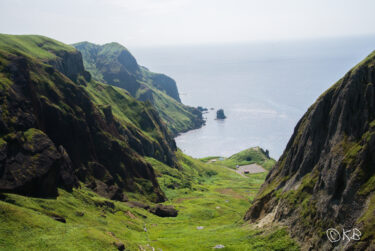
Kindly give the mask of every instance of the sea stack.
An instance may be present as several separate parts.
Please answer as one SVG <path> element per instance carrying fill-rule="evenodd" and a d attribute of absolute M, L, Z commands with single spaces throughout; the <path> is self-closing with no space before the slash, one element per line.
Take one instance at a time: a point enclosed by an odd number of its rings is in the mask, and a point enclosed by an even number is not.
<path fill-rule="evenodd" d="M 217 109 L 217 114 L 216 119 L 226 119 L 226 117 L 224 113 L 224 110 L 223 109 L 219 109 L 218 111 Z"/>

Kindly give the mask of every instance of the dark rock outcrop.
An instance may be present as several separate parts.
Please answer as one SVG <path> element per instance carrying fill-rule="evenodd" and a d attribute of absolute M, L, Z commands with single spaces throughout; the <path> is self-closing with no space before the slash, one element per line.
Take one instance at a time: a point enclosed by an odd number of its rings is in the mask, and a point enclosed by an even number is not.
<path fill-rule="evenodd" d="M 150 77 L 152 85 L 154 86 L 158 89 L 164 92 L 169 96 L 176 100 L 176 101 L 181 102 L 178 91 L 176 82 L 171 78 L 163 74 L 151 74 Z"/>
<path fill-rule="evenodd" d="M 218 111 L 217 109 L 216 118 L 217 119 L 226 119 L 226 117 L 224 113 L 224 110 L 223 109 L 219 109 Z"/>
<path fill-rule="evenodd" d="M 290 140 L 283 154 L 275 166 L 268 175 L 252 206 L 246 214 L 245 219 L 253 222 L 260 221 L 266 216 L 276 222 L 288 225 L 293 236 L 300 241 L 303 250 L 371 250 L 374 243 L 375 235 L 373 228 L 375 221 L 374 199 L 375 183 L 375 91 L 375 52 L 351 70 L 340 80 L 322 95 L 316 101 L 298 123 Z M 335 228 L 340 231 L 357 228 L 365 235 L 358 241 L 339 241 L 331 244 L 324 232 L 330 228 Z"/>
<path fill-rule="evenodd" d="M 57 215 L 51 215 L 51 218 L 62 223 L 66 223 L 66 221 L 65 217 Z"/>
<path fill-rule="evenodd" d="M 57 57 L 53 60 L 49 60 L 46 62 L 75 82 L 77 81 L 79 76 L 83 76 L 84 77 L 86 81 L 90 81 L 91 77 L 90 73 L 85 70 L 83 65 L 82 56 L 80 52 L 78 51 L 72 52 L 62 51 L 58 51 L 60 52 L 56 53 Z M 53 72 L 49 72 L 50 74 Z"/>
<path fill-rule="evenodd" d="M 151 208 L 150 209 L 149 211 L 154 214 L 160 217 L 177 217 L 178 213 L 178 209 L 177 211 L 173 206 L 169 205 L 167 205 L 157 204 L 157 205 Z"/>
<path fill-rule="evenodd" d="M 48 136 L 41 131 L 36 129 L 29 129 L 26 131 L 19 131 L 8 134 L 3 137 L 0 142 L 0 191 L 5 192 L 16 192 L 24 195 L 33 196 L 53 197 L 57 195 L 57 187 L 61 187 L 71 191 L 73 187 L 78 186 L 78 180 L 74 174 L 72 164 L 69 157 L 66 153 L 65 149 L 61 146 L 57 149 Z"/>
<path fill-rule="evenodd" d="M 95 79 L 127 90 L 133 97 L 141 86 L 136 77 L 140 72 L 140 68 L 137 63 L 136 59 L 132 56 L 126 48 L 117 43 L 111 43 L 101 46 L 86 42 L 82 42 L 74 45 L 82 54 L 88 70 L 93 72 Z"/>
<path fill-rule="evenodd" d="M 205 113 L 203 112 L 208 112 L 208 108 L 202 107 L 203 106 L 198 106 L 197 108 L 200 112 Z"/>
<path fill-rule="evenodd" d="M 125 250 L 125 246 L 124 243 L 117 241 L 118 242 L 114 242 L 115 247 L 120 251 L 121 251 Z"/>

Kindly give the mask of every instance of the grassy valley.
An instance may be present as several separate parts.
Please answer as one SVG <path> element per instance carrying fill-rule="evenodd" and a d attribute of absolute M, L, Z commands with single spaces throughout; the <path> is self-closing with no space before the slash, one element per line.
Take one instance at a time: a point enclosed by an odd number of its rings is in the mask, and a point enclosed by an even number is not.
<path fill-rule="evenodd" d="M 165 75 L 153 73 L 138 65 L 133 56 L 121 45 L 114 43 L 101 46 L 85 43 L 75 45 L 84 53 L 85 63 L 80 52 L 73 47 L 43 36 L 0 35 L 0 250 L 7 250 L 297 250 L 340 249 L 373 250 L 374 244 L 373 222 L 375 125 L 374 100 L 374 71 L 375 53 L 371 54 L 317 99 L 298 123 L 292 137 L 278 162 L 271 158 L 268 151 L 258 147 L 249 148 L 227 158 L 218 156 L 195 159 L 183 154 L 177 147 L 172 135 L 196 127 L 201 121 L 201 112 L 181 104 L 175 82 Z M 333 244 L 326 238 L 325 230 L 333 226 L 364 230 L 363 238 L 351 243 L 339 242 Z"/>
<path fill-rule="evenodd" d="M 86 69 L 80 53 L 75 48 L 46 37 L 33 35 L 25 36 L 0 35 L 0 250 L 209 250 L 215 247 L 227 250 L 281 250 L 298 248 L 284 228 L 256 229 L 253 225 L 245 223 L 242 218 L 264 180 L 267 172 L 246 175 L 233 172 L 236 165 L 258 164 L 268 169 L 274 162 L 262 148 L 251 148 L 221 161 L 212 162 L 212 158 L 200 160 L 184 155 L 176 146 L 171 133 L 190 129 L 190 108 L 182 105 L 166 86 L 173 84 L 166 76 L 156 74 L 138 66 L 129 53 L 115 50 L 120 45 L 114 44 L 104 48 L 105 60 L 114 53 L 127 66 L 126 71 L 136 66 L 137 78 L 132 82 L 133 71 L 123 83 L 140 84 L 135 93 L 121 85 L 102 83 L 109 81 L 104 70 L 102 79 L 98 72 L 90 74 Z M 117 68 L 110 61 L 106 67 L 111 71 Z M 169 216 L 175 216 L 175 209 L 179 211 L 177 217 L 161 217 L 167 212 Z M 111 78 L 115 83 L 118 76 L 114 74 Z M 144 94 L 149 98 L 142 101 Z M 179 124 L 187 126 L 185 130 Z"/>
<path fill-rule="evenodd" d="M 267 229 L 256 228 L 250 224 L 244 223 L 242 219 L 245 212 L 265 178 L 266 173 L 254 174 L 243 177 L 232 171 L 222 163 L 208 164 L 178 152 L 178 161 L 181 165 L 179 169 L 172 168 L 152 158 L 147 159 L 156 170 L 159 183 L 169 200 L 164 204 L 170 204 L 179 210 L 177 217 L 162 218 L 154 215 L 143 209 L 131 206 L 125 202 L 121 202 L 104 199 L 83 186 L 70 193 L 59 189 L 59 196 L 55 199 L 47 199 L 27 197 L 13 194 L 3 194 L 0 203 L 0 248 L 15 250 L 116 250 L 121 243 L 129 250 L 210 250 L 217 245 L 224 245 L 223 250 L 298 250 L 298 246 L 289 236 L 287 230 L 278 227 Z M 140 200 L 146 203 L 151 204 L 136 194 L 131 194 L 129 200 Z M 58 217 L 63 217 L 67 223 L 58 222 Z"/>

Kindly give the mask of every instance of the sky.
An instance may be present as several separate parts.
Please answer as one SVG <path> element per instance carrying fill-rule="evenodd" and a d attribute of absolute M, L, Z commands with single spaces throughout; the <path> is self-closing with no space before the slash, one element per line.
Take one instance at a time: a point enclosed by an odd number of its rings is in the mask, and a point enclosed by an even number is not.
<path fill-rule="evenodd" d="M 0 0 L 0 33 L 15 34 L 41 34 L 68 43 L 88 41 L 100 44 L 115 41 L 132 47 L 137 46 L 159 46 L 197 44 L 226 43 L 256 41 L 276 41 L 371 34 L 375 34 L 375 0 L 369 0 L 31 0 Z"/>

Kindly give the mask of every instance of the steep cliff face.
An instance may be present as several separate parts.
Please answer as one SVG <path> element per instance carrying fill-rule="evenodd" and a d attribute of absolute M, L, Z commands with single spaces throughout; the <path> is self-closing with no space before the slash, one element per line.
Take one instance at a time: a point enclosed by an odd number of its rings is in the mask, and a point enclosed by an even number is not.
<path fill-rule="evenodd" d="M 137 80 L 137 76 L 140 74 L 140 70 L 136 60 L 124 47 L 116 43 L 111 43 L 101 46 L 85 42 L 84 42 L 73 45 L 82 53 L 85 66 L 92 74 L 94 79 L 115 86 L 120 87 L 128 91 L 131 95 L 135 96 L 140 86 Z"/>
<path fill-rule="evenodd" d="M 62 145 L 57 149 L 49 137 L 39 130 L 31 128 L 25 131 L 19 131 L 5 135 L 0 141 L 0 190 L 7 192 L 15 192 L 26 195 L 49 197 L 57 196 L 57 187 L 61 187 L 69 191 L 74 187 L 78 185 L 77 179 L 74 173 L 71 161 Z"/>
<path fill-rule="evenodd" d="M 301 241 L 303 249 L 320 250 L 328 250 L 333 249 L 342 250 L 363 249 L 374 250 L 375 198 L 375 108 L 375 53 L 373 53 L 351 70 L 333 86 L 318 98 L 298 123 L 290 140 L 283 154 L 266 179 L 252 206 L 246 214 L 245 219 L 254 222 L 265 222 L 270 220 L 288 225 L 293 236 Z M 359 241 L 353 240 L 349 242 L 343 240 L 333 243 L 328 240 L 325 231 L 330 228 L 335 228 L 342 234 L 343 229 L 348 230 L 355 228 L 359 229 L 363 235 Z"/>
<path fill-rule="evenodd" d="M 141 71 L 143 75 L 143 78 L 148 79 L 151 84 L 159 90 L 160 90 L 177 101 L 181 103 L 181 99 L 180 99 L 178 91 L 176 82 L 171 78 L 163 74 L 156 73 L 150 72 L 147 68 L 143 67 L 140 67 Z"/>
<path fill-rule="evenodd" d="M 164 201 L 164 196 L 157 183 L 153 169 L 145 160 L 143 156 L 151 156 L 171 166 L 177 166 L 175 154 L 176 146 L 152 105 L 142 103 L 129 96 L 126 91 L 90 80 L 90 75 L 84 70 L 81 55 L 73 48 L 42 36 L 16 36 L 0 35 L 0 191 L 10 191 L 37 196 L 55 196 L 57 192 L 56 188 L 61 187 L 69 190 L 78 185 L 78 178 L 100 194 L 112 199 L 126 200 L 126 191 L 138 192 L 155 201 Z"/>
<path fill-rule="evenodd" d="M 87 42 L 82 42 L 73 45 L 82 53 L 85 67 L 92 75 L 94 79 L 115 86 L 125 89 L 134 97 L 142 101 L 150 101 L 155 107 L 161 118 L 166 122 L 167 126 L 171 131 L 175 135 L 182 132 L 202 126 L 204 122 L 201 112 L 195 108 L 183 105 L 180 99 L 176 83 L 173 79 L 165 75 L 151 72 L 146 68 L 138 65 L 137 61 L 127 49 L 118 43 L 111 43 L 103 45 L 98 45 Z"/>

